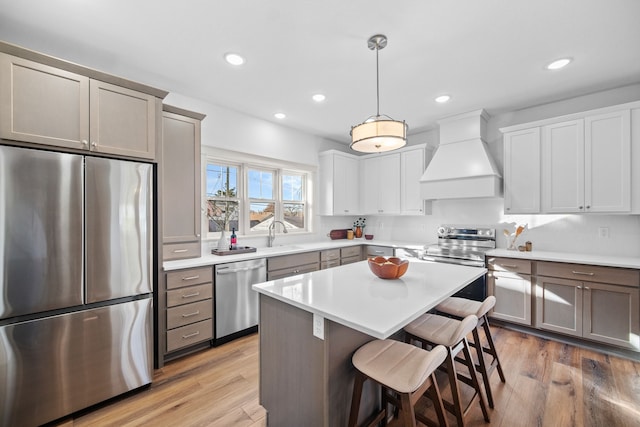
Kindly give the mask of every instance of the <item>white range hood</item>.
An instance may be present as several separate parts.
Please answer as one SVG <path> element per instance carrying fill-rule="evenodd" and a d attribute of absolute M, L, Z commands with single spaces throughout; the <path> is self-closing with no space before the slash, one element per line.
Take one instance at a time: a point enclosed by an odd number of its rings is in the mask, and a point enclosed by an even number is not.
<path fill-rule="evenodd" d="M 440 128 L 440 142 L 431 160 L 420 180 L 422 198 L 426 200 L 472 198 L 502 197 L 502 179 L 483 139 L 488 117 L 483 109 L 446 118 L 438 121 Z"/>

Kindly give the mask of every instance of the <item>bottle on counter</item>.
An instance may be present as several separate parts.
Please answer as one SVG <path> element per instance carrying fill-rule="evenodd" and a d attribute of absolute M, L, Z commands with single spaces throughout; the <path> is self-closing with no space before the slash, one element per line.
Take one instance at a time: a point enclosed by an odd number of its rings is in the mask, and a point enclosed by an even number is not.
<path fill-rule="evenodd" d="M 235 228 L 232 228 L 232 233 L 230 239 L 230 250 L 234 250 L 237 249 L 237 237 L 235 232 Z"/>

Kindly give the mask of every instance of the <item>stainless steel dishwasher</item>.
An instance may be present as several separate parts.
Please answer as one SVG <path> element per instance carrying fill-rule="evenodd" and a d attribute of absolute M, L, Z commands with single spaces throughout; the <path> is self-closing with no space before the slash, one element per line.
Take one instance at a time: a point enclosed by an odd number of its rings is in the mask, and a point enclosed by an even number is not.
<path fill-rule="evenodd" d="M 245 261 L 215 265 L 215 340 L 217 344 L 228 341 L 257 329 L 259 314 L 258 293 L 252 290 L 251 285 L 266 281 L 266 259 L 256 259 Z"/>

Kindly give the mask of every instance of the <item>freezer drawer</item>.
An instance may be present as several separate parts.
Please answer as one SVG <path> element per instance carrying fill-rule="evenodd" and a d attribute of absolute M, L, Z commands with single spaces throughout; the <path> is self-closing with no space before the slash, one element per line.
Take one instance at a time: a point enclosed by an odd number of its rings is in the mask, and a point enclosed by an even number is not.
<path fill-rule="evenodd" d="M 0 426 L 21 426 L 40 425 L 149 383 L 152 379 L 152 299 L 143 299 L 104 307 L 2 326 L 0 328 Z"/>

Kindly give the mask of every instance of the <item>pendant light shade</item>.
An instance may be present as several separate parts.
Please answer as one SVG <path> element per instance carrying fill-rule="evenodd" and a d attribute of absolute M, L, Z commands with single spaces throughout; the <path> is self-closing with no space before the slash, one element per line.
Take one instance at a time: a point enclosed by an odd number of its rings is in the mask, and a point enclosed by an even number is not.
<path fill-rule="evenodd" d="M 379 80 L 378 51 L 386 46 L 387 42 L 386 36 L 382 35 L 375 35 L 369 38 L 368 43 L 369 49 L 376 50 L 376 66 L 377 110 L 376 115 L 371 117 L 362 123 L 352 127 L 350 132 L 352 139 L 350 146 L 352 150 L 361 152 L 370 153 L 390 151 L 403 147 L 406 143 L 408 125 L 403 121 L 397 121 L 385 115 L 380 115 L 379 110 Z"/>

